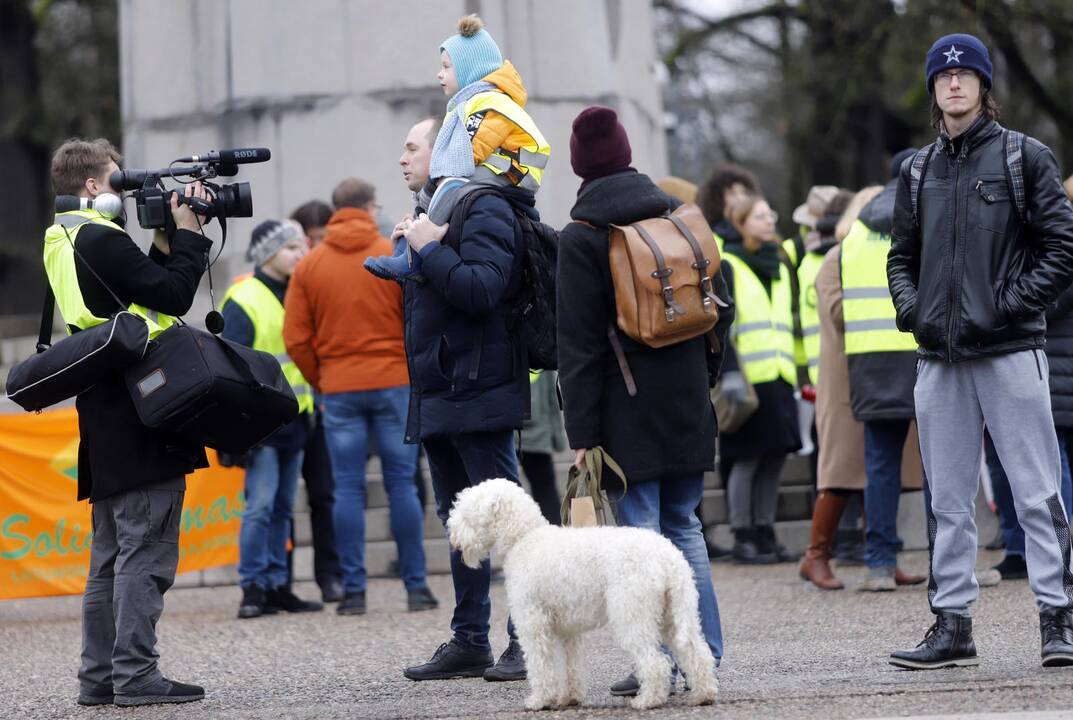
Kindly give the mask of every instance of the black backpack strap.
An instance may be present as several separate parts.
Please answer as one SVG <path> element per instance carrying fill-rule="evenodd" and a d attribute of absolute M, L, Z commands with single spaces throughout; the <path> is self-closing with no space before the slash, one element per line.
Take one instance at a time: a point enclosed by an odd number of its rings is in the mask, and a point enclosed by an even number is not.
<path fill-rule="evenodd" d="M 1023 133 L 1013 130 L 1005 130 L 1004 147 L 1005 169 L 1009 191 L 1012 197 L 1019 221 L 1023 224 L 1027 222 L 1026 213 L 1026 197 L 1023 162 L 1025 137 Z"/>
<path fill-rule="evenodd" d="M 36 346 L 37 353 L 45 352 L 51 345 L 51 340 L 55 307 L 55 299 L 54 292 L 47 278 L 46 279 L 46 288 L 40 324 L 38 342 Z"/>
<path fill-rule="evenodd" d="M 910 192 L 913 224 L 919 228 L 919 192 L 928 164 L 936 146 L 934 142 L 919 150 L 912 158 L 910 173 Z"/>

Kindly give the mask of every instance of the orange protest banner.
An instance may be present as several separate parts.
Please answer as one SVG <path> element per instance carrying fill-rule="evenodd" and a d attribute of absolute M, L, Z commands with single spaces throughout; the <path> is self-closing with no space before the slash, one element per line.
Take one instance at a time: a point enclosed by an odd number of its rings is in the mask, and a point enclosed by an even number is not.
<path fill-rule="evenodd" d="M 78 433 L 77 415 L 73 408 L 36 414 L 0 414 L 0 599 L 81 593 L 88 570 L 92 532 L 90 504 L 76 501 Z M 220 467 L 214 453 L 209 451 L 210 467 L 190 475 L 182 514 L 179 573 L 233 563 L 238 561 L 238 533 L 243 504 L 243 470 Z"/>

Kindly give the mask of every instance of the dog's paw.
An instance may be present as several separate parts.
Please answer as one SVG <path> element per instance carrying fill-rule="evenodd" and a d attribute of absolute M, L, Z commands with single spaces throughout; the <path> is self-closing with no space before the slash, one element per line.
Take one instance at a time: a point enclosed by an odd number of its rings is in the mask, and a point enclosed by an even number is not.
<path fill-rule="evenodd" d="M 524 706 L 527 710 L 536 711 L 551 709 L 554 705 L 553 699 L 542 696 L 531 694 L 524 700 Z"/>
<path fill-rule="evenodd" d="M 629 700 L 630 707 L 636 710 L 646 710 L 660 707 L 664 705 L 667 698 L 655 694 L 647 695 L 642 693 Z"/>
<path fill-rule="evenodd" d="M 717 700 L 718 692 L 717 686 L 701 691 L 691 691 L 686 694 L 686 701 L 688 705 L 695 706 L 712 704 Z"/>

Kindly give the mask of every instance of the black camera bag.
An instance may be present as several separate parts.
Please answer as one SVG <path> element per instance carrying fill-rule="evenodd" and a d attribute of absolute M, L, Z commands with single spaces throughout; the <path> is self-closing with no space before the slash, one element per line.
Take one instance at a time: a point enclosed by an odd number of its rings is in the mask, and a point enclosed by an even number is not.
<path fill-rule="evenodd" d="M 142 360 L 125 371 L 126 384 L 139 418 L 146 425 L 174 435 L 193 444 L 203 445 L 226 453 L 243 454 L 298 416 L 298 403 L 278 361 L 270 354 L 240 345 L 184 324 L 175 324 L 151 341 L 148 352 Z"/>
<path fill-rule="evenodd" d="M 140 317 L 128 311 L 121 311 L 106 322 L 77 332 L 50 346 L 55 299 L 50 285 L 47 290 L 36 354 L 12 367 L 5 382 L 8 397 L 26 410 L 35 412 L 78 395 L 92 387 L 102 378 L 136 362 L 144 356 L 149 340 L 147 323 Z"/>

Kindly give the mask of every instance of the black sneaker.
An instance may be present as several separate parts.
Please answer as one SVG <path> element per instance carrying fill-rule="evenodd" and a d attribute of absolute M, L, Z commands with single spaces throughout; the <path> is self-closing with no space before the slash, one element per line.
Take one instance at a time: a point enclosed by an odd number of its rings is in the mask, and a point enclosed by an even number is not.
<path fill-rule="evenodd" d="M 495 665 L 484 671 L 483 676 L 486 681 L 495 682 L 525 680 L 527 676 L 524 654 L 517 640 L 511 640 Z"/>
<path fill-rule="evenodd" d="M 243 619 L 247 619 L 259 617 L 266 614 L 274 614 L 278 612 L 278 608 L 266 605 L 266 594 L 264 590 L 256 585 L 250 585 L 242 588 L 243 595 L 238 612 L 238 618 Z"/>
<path fill-rule="evenodd" d="M 315 601 L 305 601 L 297 597 L 288 587 L 284 586 L 273 590 L 269 590 L 266 594 L 265 607 L 270 607 L 292 613 L 314 612 L 323 610 L 323 604 Z"/>
<path fill-rule="evenodd" d="M 418 590 L 407 593 L 408 611 L 413 612 L 429 610 L 437 608 L 439 604 L 437 600 L 433 595 L 427 586 Z"/>
<path fill-rule="evenodd" d="M 460 678 L 482 677 L 485 671 L 494 664 L 491 653 L 466 648 L 453 639 L 449 642 L 442 644 L 427 663 L 406 668 L 403 673 L 405 677 L 413 681 L 438 680 Z"/>
<path fill-rule="evenodd" d="M 800 559 L 799 555 L 790 551 L 777 541 L 774 528 L 773 526 L 759 526 L 754 530 L 759 555 L 763 556 L 770 555 L 774 556 L 775 562 L 782 563 L 796 562 Z"/>
<path fill-rule="evenodd" d="M 1006 554 L 1001 562 L 992 567 L 1000 573 L 1002 580 L 1007 580 L 1024 579 L 1028 577 L 1027 565 L 1024 556 L 1015 554 Z"/>
<path fill-rule="evenodd" d="M 320 585 L 322 596 L 322 600 L 325 604 L 330 603 L 335 603 L 341 601 L 345 595 L 341 581 L 337 579 L 332 579 Z"/>
<path fill-rule="evenodd" d="M 366 613 L 366 596 L 364 591 L 358 591 L 360 592 L 346 593 L 344 598 L 340 601 L 336 609 L 337 614 L 342 615 L 362 615 Z"/>
<path fill-rule="evenodd" d="M 113 689 L 111 685 L 94 688 L 82 688 L 77 698 L 77 704 L 85 706 L 93 706 L 113 704 L 114 696 Z"/>
<path fill-rule="evenodd" d="M 1069 608 L 1051 608 L 1040 613 L 1041 644 L 1042 667 L 1063 667 L 1073 665 L 1073 611 Z"/>
<path fill-rule="evenodd" d="M 948 667 L 975 666 L 979 664 L 975 646 L 972 636 L 972 622 L 971 617 L 941 611 L 937 613 L 936 621 L 926 633 L 923 639 L 914 650 L 898 651 L 891 654 L 889 663 L 897 667 L 912 670 L 936 669 Z"/>
<path fill-rule="evenodd" d="M 114 704 L 118 706 L 133 706 L 172 703 L 182 703 L 203 700 L 205 693 L 202 687 L 161 678 L 161 679 L 131 694 L 116 694 L 114 698 Z"/>
<path fill-rule="evenodd" d="M 730 549 L 717 544 L 706 537 L 705 539 L 706 549 L 710 561 L 724 561 L 732 558 L 732 553 Z"/>
<path fill-rule="evenodd" d="M 772 564 L 778 561 L 772 552 L 761 552 L 755 530 L 751 528 L 734 530 L 735 542 L 731 552 L 735 564 L 753 565 L 760 564 Z"/>

